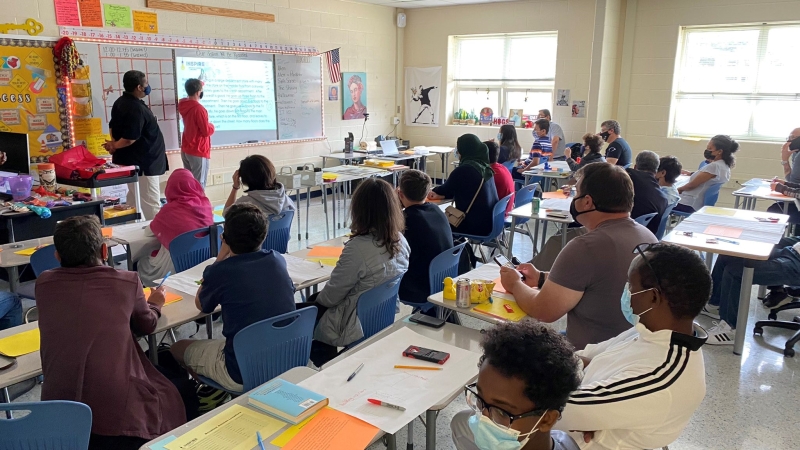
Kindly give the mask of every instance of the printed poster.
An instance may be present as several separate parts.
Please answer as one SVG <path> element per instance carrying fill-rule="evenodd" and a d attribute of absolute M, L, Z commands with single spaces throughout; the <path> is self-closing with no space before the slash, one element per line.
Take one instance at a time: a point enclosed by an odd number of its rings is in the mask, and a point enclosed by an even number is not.
<path fill-rule="evenodd" d="M 158 33 L 158 22 L 157 13 L 144 11 L 138 11 L 134 10 L 133 12 L 134 32 L 151 33 Z"/>
<path fill-rule="evenodd" d="M 103 27 L 103 23 L 102 9 L 100 0 L 78 0 L 80 8 L 80 19 L 83 27 Z"/>
<path fill-rule="evenodd" d="M 571 113 L 572 117 L 578 118 L 582 118 L 586 117 L 586 110 L 585 112 L 586 104 L 586 100 L 576 100 L 572 102 L 572 108 Z"/>
<path fill-rule="evenodd" d="M 441 87 L 441 78 L 442 66 L 437 67 L 422 68 L 406 67 L 405 72 L 405 91 L 404 95 L 405 109 L 405 125 L 414 126 L 439 127 L 439 111 Z"/>
<path fill-rule="evenodd" d="M 128 6 L 109 4 L 103 4 L 103 7 L 106 27 L 121 28 L 125 28 L 129 29 L 132 28 L 131 12 L 131 8 Z"/>
<path fill-rule="evenodd" d="M 364 114 L 368 113 L 367 106 L 367 82 L 366 73 L 362 72 L 344 72 L 342 80 L 343 84 L 344 95 L 342 96 L 343 120 L 357 120 L 365 118 Z"/>
<path fill-rule="evenodd" d="M 333 85 L 328 87 L 328 100 L 331 101 L 338 101 L 339 97 L 339 86 L 337 85 Z"/>
<path fill-rule="evenodd" d="M 557 89 L 556 106 L 563 106 L 567 107 L 570 106 L 570 89 Z"/>
<path fill-rule="evenodd" d="M 77 0 L 54 0 L 54 5 L 57 25 L 64 26 L 80 26 L 80 16 L 79 16 Z"/>

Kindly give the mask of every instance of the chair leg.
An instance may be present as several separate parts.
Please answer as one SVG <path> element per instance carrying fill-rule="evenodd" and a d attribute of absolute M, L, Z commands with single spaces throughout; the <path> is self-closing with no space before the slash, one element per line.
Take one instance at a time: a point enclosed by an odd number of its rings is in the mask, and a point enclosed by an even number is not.
<path fill-rule="evenodd" d="M 173 343 L 176 343 L 178 341 L 174 330 L 176 329 L 174 328 L 168 329 L 170 337 L 172 339 Z"/>
<path fill-rule="evenodd" d="M 486 255 L 485 251 L 482 245 L 478 244 L 478 247 L 481 254 L 482 260 L 482 261 L 484 264 L 488 263 L 489 260 Z"/>

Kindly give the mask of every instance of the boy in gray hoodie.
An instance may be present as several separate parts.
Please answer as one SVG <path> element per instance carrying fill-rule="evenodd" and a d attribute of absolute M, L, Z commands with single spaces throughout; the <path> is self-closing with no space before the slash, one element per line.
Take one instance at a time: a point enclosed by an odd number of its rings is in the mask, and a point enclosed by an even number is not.
<path fill-rule="evenodd" d="M 294 203 L 286 193 L 283 185 L 276 181 L 276 174 L 275 167 L 269 159 L 261 155 L 251 155 L 241 161 L 239 169 L 234 172 L 232 189 L 224 207 L 225 213 L 231 205 L 248 203 L 257 206 L 265 215 L 278 214 L 284 211 L 296 209 Z M 236 199 L 237 193 L 243 184 L 247 186 L 246 194 Z"/>

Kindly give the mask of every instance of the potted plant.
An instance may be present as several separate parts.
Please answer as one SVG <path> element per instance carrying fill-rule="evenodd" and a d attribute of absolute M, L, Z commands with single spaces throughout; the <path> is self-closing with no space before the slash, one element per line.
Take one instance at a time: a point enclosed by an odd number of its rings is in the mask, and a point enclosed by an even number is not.
<path fill-rule="evenodd" d="M 469 114 L 467 118 L 467 124 L 470 125 L 475 125 L 477 119 L 473 109 Z"/>

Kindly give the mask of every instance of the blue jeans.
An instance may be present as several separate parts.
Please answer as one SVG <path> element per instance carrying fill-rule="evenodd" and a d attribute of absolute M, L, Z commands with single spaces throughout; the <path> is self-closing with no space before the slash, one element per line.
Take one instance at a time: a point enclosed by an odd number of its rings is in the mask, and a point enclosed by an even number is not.
<path fill-rule="evenodd" d="M 741 258 L 719 255 L 712 271 L 713 290 L 709 304 L 720 306 L 720 318 L 733 328 L 737 327 L 739 301 L 745 260 Z M 783 238 L 776 247 L 768 260 L 764 261 L 751 261 L 754 268 L 753 284 L 765 286 L 782 285 L 796 285 L 800 279 L 800 255 L 791 247 L 799 240 L 796 238 Z"/>
<path fill-rule="evenodd" d="M 10 292 L 0 292 L 0 330 L 9 328 L 23 324 L 22 323 L 22 305 L 18 296 Z"/>

